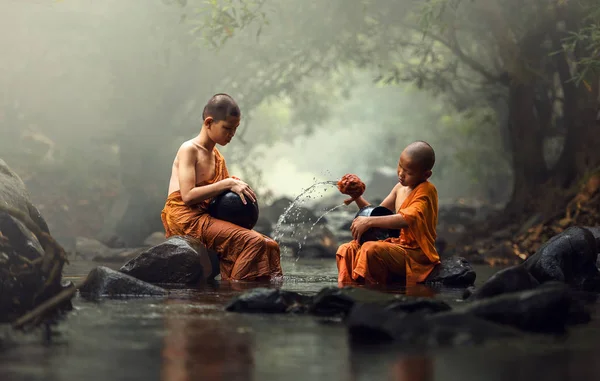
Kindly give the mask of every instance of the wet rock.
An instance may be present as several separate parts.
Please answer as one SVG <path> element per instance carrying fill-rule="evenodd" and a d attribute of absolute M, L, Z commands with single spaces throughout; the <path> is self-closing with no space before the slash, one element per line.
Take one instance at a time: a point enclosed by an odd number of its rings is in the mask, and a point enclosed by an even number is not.
<path fill-rule="evenodd" d="M 175 283 L 193 285 L 212 280 L 219 274 L 219 261 L 216 253 L 208 250 L 199 241 L 187 236 L 173 236 L 163 243 L 147 250 L 125 264 L 119 271 L 144 281 L 152 283 Z"/>
<path fill-rule="evenodd" d="M 561 281 L 575 287 L 580 287 L 586 290 L 600 291 L 600 273 L 596 265 L 598 253 L 598 249 L 595 237 L 590 230 L 580 227 L 571 227 L 553 237 L 541 246 L 539 250 L 525 261 L 523 265 L 540 283 L 551 281 Z"/>
<path fill-rule="evenodd" d="M 469 262 L 465 258 L 454 256 L 453 257 L 442 259 L 439 265 L 436 266 L 427 278 L 424 283 L 429 284 L 441 284 L 446 286 L 459 287 L 464 287 L 473 285 L 476 278 L 476 274 Z"/>
<path fill-rule="evenodd" d="M 418 311 L 431 313 L 449 310 L 450 308 L 447 304 L 442 301 L 430 298 L 415 297 L 393 294 L 389 294 L 362 288 L 350 287 L 339 288 L 333 287 L 328 287 L 322 289 L 318 294 L 314 296 L 308 308 L 308 312 L 314 315 L 323 316 L 338 316 L 343 317 L 348 315 L 353 307 L 357 304 L 365 303 L 382 306 L 391 311 L 401 311 L 409 313 Z"/>
<path fill-rule="evenodd" d="M 2 237 L 8 241 L 10 249 L 14 251 L 13 254 L 21 255 L 30 260 L 36 259 L 44 255 L 44 250 L 36 237 L 23 223 L 4 212 L 0 211 L 0 232 Z"/>
<path fill-rule="evenodd" d="M 490 277 L 483 285 L 478 288 L 470 295 L 466 295 L 472 300 L 477 300 L 500 295 L 502 294 L 523 291 L 533 289 L 537 287 L 539 283 L 523 266 L 519 265 L 504 269 L 499 271 Z"/>
<path fill-rule="evenodd" d="M 258 313 L 283 313 L 292 312 L 296 313 L 305 311 L 307 305 L 311 298 L 295 292 L 285 291 L 279 289 L 259 288 L 255 288 L 233 298 L 225 307 L 226 311 L 235 312 Z"/>
<path fill-rule="evenodd" d="M 472 315 L 444 312 L 436 314 L 428 314 L 416 313 L 412 314 L 402 313 L 387 310 L 383 307 L 370 304 L 357 304 L 352 310 L 346 320 L 346 324 L 351 340 L 354 344 L 393 343 L 397 345 L 413 348 L 431 348 L 451 346 L 480 344 L 490 339 L 509 338 L 522 336 L 521 332 L 512 328 L 492 323 Z"/>
<path fill-rule="evenodd" d="M 574 297 L 567 285 L 560 283 L 555 283 L 532 290 L 505 294 L 469 303 L 462 308 L 459 313 L 470 314 L 500 324 L 509 325 L 525 331 L 541 333 L 564 333 L 572 312 L 589 316 Z M 586 320 L 586 316 L 576 316 L 575 320 Z"/>
<path fill-rule="evenodd" d="M 122 273 L 103 266 L 99 266 L 90 271 L 84 284 L 79 290 L 82 296 L 86 298 L 111 297 L 136 296 L 164 296 L 169 293 L 164 289 Z"/>
<path fill-rule="evenodd" d="M 600 226 L 596 227 L 592 227 L 586 226 L 584 228 L 590 231 L 594 237 L 596 241 L 596 245 L 598 253 L 600 254 Z"/>
<path fill-rule="evenodd" d="M 30 196 L 22 179 L 0 158 L 0 203 L 26 215 L 44 232 L 49 233 L 48 225 L 39 211 L 31 201 Z"/>
<path fill-rule="evenodd" d="M 36 260 L 44 255 L 44 251 L 35 235 L 21 222 L 7 213 L 14 211 L 44 232 L 49 233 L 48 225 L 37 209 L 32 203 L 28 192 L 22 180 L 4 161 L 0 159 L 0 205 L 10 210 L 0 212 L 0 322 L 9 322 L 37 305 L 62 290 L 59 277 L 51 284 L 46 285 L 46 281 L 37 270 L 40 266 L 34 265 L 29 267 L 28 271 L 20 271 L 27 260 Z M 37 271 L 31 271 L 32 267 Z"/>

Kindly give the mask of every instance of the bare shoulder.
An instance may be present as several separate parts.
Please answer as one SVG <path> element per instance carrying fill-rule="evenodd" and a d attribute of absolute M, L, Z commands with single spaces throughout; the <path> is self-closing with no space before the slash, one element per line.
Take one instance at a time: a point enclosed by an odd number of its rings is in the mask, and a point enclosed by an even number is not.
<path fill-rule="evenodd" d="M 400 183 L 399 183 L 394 186 L 393 191 L 396 195 L 397 197 L 401 197 L 404 198 L 411 192 L 411 188 L 404 186 Z"/>
<path fill-rule="evenodd" d="M 194 143 L 193 140 L 188 140 L 181 144 L 177 152 L 175 160 L 177 162 L 182 161 L 189 164 L 195 164 L 202 161 L 202 153 L 197 144 Z"/>

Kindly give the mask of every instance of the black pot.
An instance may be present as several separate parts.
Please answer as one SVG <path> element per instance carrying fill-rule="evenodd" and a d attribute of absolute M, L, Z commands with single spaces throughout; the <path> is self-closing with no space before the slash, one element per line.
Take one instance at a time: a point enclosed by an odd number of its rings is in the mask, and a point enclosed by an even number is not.
<path fill-rule="evenodd" d="M 253 203 L 246 198 L 247 204 L 243 204 L 239 195 L 231 191 L 227 191 L 213 198 L 208 207 L 208 212 L 212 217 L 229 222 L 247 229 L 251 229 L 256 225 L 259 215 L 259 208 L 257 202 Z"/>
<path fill-rule="evenodd" d="M 400 229 L 390 229 L 376 228 L 372 228 L 364 232 L 361 237 L 359 242 L 361 245 L 365 242 L 373 241 L 384 240 L 391 237 L 399 237 L 400 233 Z M 394 214 L 394 212 L 384 207 L 380 206 L 374 206 L 370 205 L 360 209 L 355 216 L 355 218 L 361 216 L 366 217 L 385 216 Z"/>

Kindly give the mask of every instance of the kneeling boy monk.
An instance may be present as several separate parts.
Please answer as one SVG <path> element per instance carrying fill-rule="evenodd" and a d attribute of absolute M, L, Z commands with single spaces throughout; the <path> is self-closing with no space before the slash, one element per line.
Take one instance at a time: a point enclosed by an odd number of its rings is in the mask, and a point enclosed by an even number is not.
<path fill-rule="evenodd" d="M 221 280 L 267 280 L 282 276 L 279 245 L 273 240 L 253 230 L 249 230 L 225 221 L 216 219 L 207 214 L 208 206 L 212 198 L 228 190 L 237 193 L 244 202 L 256 202 L 256 196 L 252 189 L 243 181 L 229 176 L 224 158 L 215 146 L 219 144 L 224 146 L 231 141 L 240 123 L 241 113 L 235 101 L 228 94 L 216 94 L 208 102 L 203 111 L 203 126 L 198 136 L 182 144 L 178 151 L 173 164 L 167 200 L 161 215 L 167 238 L 174 235 L 187 235 L 197 238 L 205 245 L 219 254 Z"/>
<path fill-rule="evenodd" d="M 398 176 L 399 182 L 380 205 L 397 212 L 391 216 L 357 217 L 353 222 L 351 228 L 354 240 L 339 247 L 336 256 L 338 271 L 338 282 L 343 283 L 357 282 L 370 284 L 379 283 L 387 283 L 392 275 L 405 277 L 408 285 L 424 281 L 439 261 L 439 256 L 435 248 L 436 230 L 438 210 L 438 199 L 436 187 L 429 181 L 435 161 L 435 154 L 429 143 L 418 141 L 407 146 L 401 154 L 398 166 Z M 359 243 L 361 235 L 371 228 L 401 229 L 399 238 L 389 238 L 385 240 Z M 370 204 L 362 197 L 352 197 L 360 209 Z"/>

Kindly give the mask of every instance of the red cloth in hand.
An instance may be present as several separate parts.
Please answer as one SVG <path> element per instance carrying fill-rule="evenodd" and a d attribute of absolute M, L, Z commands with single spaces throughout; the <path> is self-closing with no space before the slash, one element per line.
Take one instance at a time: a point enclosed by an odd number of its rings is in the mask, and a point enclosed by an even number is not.
<path fill-rule="evenodd" d="M 344 203 L 348 204 L 363 194 L 366 188 L 365 184 L 361 181 L 359 177 L 353 174 L 346 174 L 338 181 L 337 185 L 338 189 L 341 193 L 349 195 L 352 198 L 347 200 Z"/>

